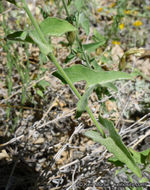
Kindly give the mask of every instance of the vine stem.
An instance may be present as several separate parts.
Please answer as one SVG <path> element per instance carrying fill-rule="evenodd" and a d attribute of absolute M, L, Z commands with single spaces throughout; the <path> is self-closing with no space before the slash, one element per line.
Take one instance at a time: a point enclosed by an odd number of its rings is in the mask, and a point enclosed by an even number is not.
<path fill-rule="evenodd" d="M 57 68 L 58 70 L 62 75 L 70 87 L 77 97 L 79 100 L 81 97 L 81 96 L 78 91 L 75 87 L 72 82 L 63 69 L 58 62 L 56 58 L 53 53 L 49 53 L 47 56 L 49 60 L 51 60 Z M 26 12 L 28 15 L 34 27 L 40 38 L 43 42 L 43 43 L 48 44 L 43 33 L 42 32 L 37 22 L 33 16 L 25 0 L 22 0 L 23 4 L 23 7 Z M 90 116 L 96 126 L 100 132 L 103 137 L 105 137 L 105 134 L 100 126 L 98 122 L 94 116 L 90 108 L 87 105 L 86 110 Z M 69 12 L 68 13 L 69 15 Z"/>

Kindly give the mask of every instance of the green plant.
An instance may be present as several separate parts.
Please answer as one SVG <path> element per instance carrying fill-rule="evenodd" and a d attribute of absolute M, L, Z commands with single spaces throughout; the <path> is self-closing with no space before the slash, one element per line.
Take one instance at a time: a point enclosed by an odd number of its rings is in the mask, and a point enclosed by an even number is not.
<path fill-rule="evenodd" d="M 142 190 L 143 188 L 149 180 L 145 177 L 144 177 L 139 180 L 139 184 L 137 184 L 137 186 L 132 188 L 132 184 L 134 184 L 133 177 L 133 173 L 128 170 L 124 165 L 125 164 L 119 161 L 114 157 L 112 157 L 108 159 L 108 161 L 112 163 L 117 167 L 121 167 L 121 169 L 117 170 L 115 175 L 118 175 L 123 172 L 124 173 L 125 173 L 127 177 L 128 175 L 129 182 L 131 182 L 131 186 L 130 187 L 126 187 L 126 190 L 130 189 L 132 190 L 133 188 L 133 190 L 137 189 L 138 190 Z M 140 164 L 141 168 L 141 171 L 143 171 L 149 174 L 150 172 L 149 163 L 150 165 L 150 149 L 144 150 L 146 151 L 137 152 L 134 150 L 130 148 L 130 151 L 132 155 L 138 164 Z"/>
<path fill-rule="evenodd" d="M 9 50 L 11 42 L 10 44 L 10 42 L 6 42 L 6 44 L 3 40 L 1 43 L 1 46 L 5 47 L 4 48 L 4 50 L 7 54 L 7 64 L 6 62 L 7 72 L 8 74 L 6 78 L 6 83 L 8 90 L 8 96 L 10 96 L 12 92 L 12 70 L 13 66 L 12 64 L 13 58 Z M 9 33 L 9 29 L 6 24 L 5 15 L 1 15 L 3 16 L 3 20 L 2 25 L 4 31 L 6 35 Z M 7 110 L 7 120 L 9 117 L 10 111 L 9 102 L 6 104 L 8 105 Z M 4 10 L 2 4 L 2 2 L 0 2 L 0 12 L 3 12 Z M 1 39 L 3 38 L 1 37 L 0 37 Z"/>
<path fill-rule="evenodd" d="M 6 39 L 15 41 L 26 42 L 38 45 L 42 53 L 51 61 L 52 61 L 58 70 L 52 74 L 57 77 L 64 83 L 69 85 L 73 92 L 79 100 L 77 106 L 77 112 L 76 117 L 79 117 L 85 111 L 87 111 L 96 126 L 99 131 L 89 131 L 85 133 L 86 136 L 92 138 L 93 140 L 102 144 L 115 156 L 115 159 L 124 164 L 134 173 L 140 178 L 142 177 L 141 171 L 138 165 L 134 155 L 123 143 L 112 122 L 99 116 L 100 123 L 97 121 L 88 105 L 88 100 L 92 92 L 96 90 L 97 95 L 101 96 L 101 91 L 97 89 L 107 88 L 113 90 L 117 90 L 113 82 L 117 80 L 134 80 L 134 75 L 123 72 L 117 71 L 104 71 L 97 63 L 95 59 L 91 56 L 91 52 L 96 50 L 98 47 L 107 45 L 108 38 L 102 35 L 95 31 L 93 37 L 94 42 L 87 44 L 83 44 L 80 38 L 79 33 L 79 28 L 82 27 L 87 36 L 89 33 L 89 21 L 85 13 L 81 13 L 84 8 L 84 2 L 77 0 L 74 2 L 69 0 L 69 3 L 75 3 L 76 10 L 73 15 L 70 15 L 67 5 L 64 0 L 62 0 L 63 5 L 66 11 L 67 17 L 64 21 L 64 19 L 47 17 L 39 24 L 32 15 L 25 0 L 21 0 L 18 4 L 16 0 L 6 0 L 21 8 L 23 8 L 29 17 L 35 29 L 29 28 L 28 30 L 18 31 L 13 33 L 6 36 Z M 53 45 L 51 44 L 50 37 L 53 36 L 60 36 L 65 34 L 73 34 L 73 40 L 68 38 L 70 48 L 71 52 L 70 55 L 71 59 L 74 57 L 79 56 L 80 58 L 86 65 L 74 65 L 64 69 L 62 68 L 56 59 L 53 52 Z M 74 83 L 82 80 L 86 81 L 86 89 L 85 93 L 81 96 L 75 87 Z M 41 90 L 39 95 L 43 96 L 42 91 L 48 84 L 44 82 L 36 86 Z M 109 132 L 109 136 L 106 136 L 101 125 Z M 69 56 L 67 60 L 70 60 Z"/>

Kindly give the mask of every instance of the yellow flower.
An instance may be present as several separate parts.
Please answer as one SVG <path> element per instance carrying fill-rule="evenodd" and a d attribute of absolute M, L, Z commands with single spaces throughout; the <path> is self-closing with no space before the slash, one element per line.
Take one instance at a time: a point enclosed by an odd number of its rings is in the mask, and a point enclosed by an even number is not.
<path fill-rule="evenodd" d="M 131 14 L 131 10 L 125 10 L 124 13 L 127 14 Z"/>
<path fill-rule="evenodd" d="M 142 25 L 143 23 L 139 20 L 135 21 L 135 23 L 134 21 L 133 26 L 138 27 Z"/>
<path fill-rule="evenodd" d="M 120 45 L 120 42 L 115 40 L 111 42 L 113 43 L 111 44 L 116 45 Z"/>
<path fill-rule="evenodd" d="M 102 8 L 100 8 L 96 11 L 100 12 L 104 9 Z"/>
<path fill-rule="evenodd" d="M 124 24 L 122 22 L 119 26 L 120 30 L 123 30 L 124 28 Z"/>

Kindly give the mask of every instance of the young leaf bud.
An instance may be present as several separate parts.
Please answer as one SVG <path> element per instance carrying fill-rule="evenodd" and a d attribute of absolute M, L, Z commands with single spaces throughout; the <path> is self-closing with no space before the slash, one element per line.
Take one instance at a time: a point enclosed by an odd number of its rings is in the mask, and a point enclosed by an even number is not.
<path fill-rule="evenodd" d="M 75 32 L 73 31 L 69 32 L 66 34 L 67 39 L 69 43 L 69 45 L 72 45 L 74 43 L 75 39 Z"/>

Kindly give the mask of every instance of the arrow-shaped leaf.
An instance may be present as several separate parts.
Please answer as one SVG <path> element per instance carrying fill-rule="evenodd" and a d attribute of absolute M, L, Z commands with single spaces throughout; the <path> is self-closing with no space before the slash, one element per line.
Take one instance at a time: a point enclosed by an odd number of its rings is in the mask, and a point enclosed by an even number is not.
<path fill-rule="evenodd" d="M 99 120 L 100 122 L 103 126 L 104 127 L 107 129 L 108 129 L 110 137 L 112 138 L 114 142 L 121 150 L 128 158 L 133 164 L 134 165 L 137 167 L 135 161 L 131 155 L 131 154 L 126 147 L 122 141 L 120 136 L 119 135 L 116 131 L 114 125 L 110 120 L 102 118 L 103 117 L 99 116 Z M 132 171 L 134 170 L 130 168 Z M 117 159 L 119 157 L 118 155 Z M 126 164 L 127 166 L 127 163 Z"/>
<path fill-rule="evenodd" d="M 79 23 L 82 27 L 88 36 L 90 28 L 89 19 L 83 12 L 79 14 Z"/>
<path fill-rule="evenodd" d="M 46 44 L 42 42 L 38 36 L 39 35 L 35 32 L 37 31 L 18 31 L 16 32 L 15 32 L 11 34 L 7 35 L 6 39 L 11 40 L 18 41 L 22 42 L 35 43 L 39 46 L 40 49 L 43 54 L 48 55 L 48 53 L 52 52 L 52 46 L 50 44 Z"/>
<path fill-rule="evenodd" d="M 139 177 L 141 177 L 141 172 L 139 168 L 138 167 L 130 154 L 126 148 L 126 151 L 123 150 L 125 149 L 121 147 L 123 146 L 119 146 L 118 144 L 120 141 L 116 144 L 116 140 L 115 140 L 110 137 L 105 138 L 101 137 L 99 133 L 95 131 L 87 131 L 85 134 L 86 136 L 91 138 L 96 142 L 98 142 L 106 147 L 109 152 L 113 153 L 113 154 L 117 159 L 126 164 L 128 168 L 132 171 Z"/>
<path fill-rule="evenodd" d="M 56 36 L 60 36 L 66 33 L 71 31 L 75 31 L 77 29 L 74 26 L 65 20 L 57 18 L 49 17 L 48 16 L 45 20 L 40 23 L 40 27 L 42 31 L 45 34 L 43 35 Z"/>
<path fill-rule="evenodd" d="M 58 18 L 54 18 L 48 17 L 39 24 L 41 30 L 45 36 L 45 37 L 52 36 L 60 36 L 70 31 L 75 31 L 76 29 L 75 27 L 65 20 L 60 19 Z M 39 44 L 39 40 L 41 42 L 39 39 L 37 32 L 35 30 L 31 30 L 29 31 L 18 31 L 8 35 L 7 36 L 6 38 L 10 40 L 26 42 L 34 43 L 34 42 Z"/>
<path fill-rule="evenodd" d="M 103 46 L 106 42 L 106 40 L 104 40 L 104 41 L 92 43 L 87 44 L 83 44 L 83 46 L 84 50 L 85 50 L 89 53 L 90 53 L 94 51 L 101 46 Z"/>
<path fill-rule="evenodd" d="M 88 86 L 94 85 L 97 84 L 104 84 L 110 82 L 112 82 L 116 80 L 125 79 L 133 79 L 133 76 L 124 72 L 116 71 L 96 71 L 81 65 L 74 65 L 70 67 L 65 69 L 64 70 L 70 79 L 73 83 L 84 80 L 85 81 L 86 81 Z M 65 79 L 64 79 L 59 71 L 57 71 L 52 74 L 57 77 L 63 82 L 66 84 L 66 83 Z"/>

